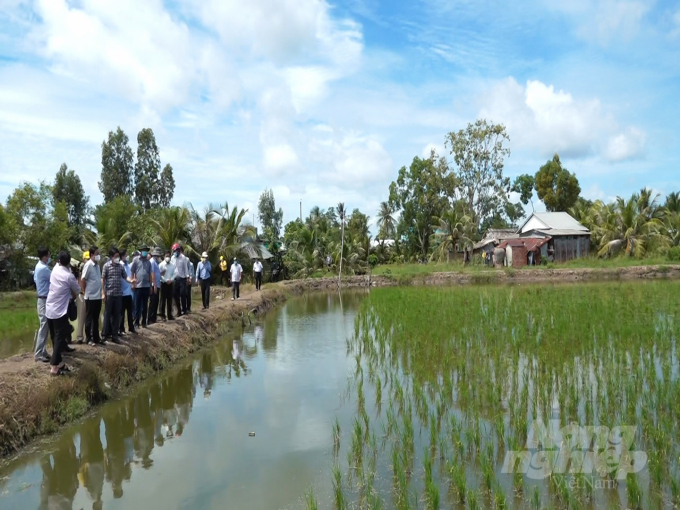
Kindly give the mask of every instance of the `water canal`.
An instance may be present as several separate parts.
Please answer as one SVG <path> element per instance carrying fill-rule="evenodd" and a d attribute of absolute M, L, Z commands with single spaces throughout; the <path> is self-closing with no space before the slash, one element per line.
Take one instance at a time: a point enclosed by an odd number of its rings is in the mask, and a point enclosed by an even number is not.
<path fill-rule="evenodd" d="M 94 416 L 66 430 L 57 437 L 0 467 L 0 508 L 116 508 L 223 508 L 245 509 L 301 507 L 305 491 L 315 484 L 329 485 L 327 467 L 332 454 L 331 424 L 340 409 L 341 397 L 353 359 L 346 359 L 346 338 L 353 330 L 355 317 L 364 293 L 346 293 L 339 295 L 316 294 L 290 301 L 238 336 L 226 338 L 215 347 L 121 401 L 107 404 Z"/>
<path fill-rule="evenodd" d="M 226 509 L 372 508 L 662 508 L 680 504 L 680 447 L 676 430 L 680 415 L 680 282 L 654 282 L 428 288 L 395 288 L 337 294 L 313 294 L 291 300 L 236 336 L 226 337 L 214 347 L 120 401 L 104 406 L 93 416 L 0 466 L 0 508 L 205 508 Z"/>

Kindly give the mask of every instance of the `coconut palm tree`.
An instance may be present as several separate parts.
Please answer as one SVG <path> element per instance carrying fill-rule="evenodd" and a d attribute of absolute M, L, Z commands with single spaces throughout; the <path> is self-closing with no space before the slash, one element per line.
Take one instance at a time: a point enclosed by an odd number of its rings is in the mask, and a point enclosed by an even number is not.
<path fill-rule="evenodd" d="M 219 218 L 221 222 L 221 227 L 219 235 L 221 241 L 218 248 L 219 253 L 224 255 L 229 258 L 240 254 L 244 254 L 250 257 L 262 255 L 254 226 L 242 222 L 248 210 L 241 208 L 240 211 L 236 205 L 231 209 L 226 201 L 223 205 L 218 205 L 213 211 Z"/>
<path fill-rule="evenodd" d="M 385 239 L 393 239 L 396 233 L 396 222 L 394 216 L 396 209 L 387 201 L 383 201 L 380 205 L 377 216 L 377 226 L 379 231 L 378 236 L 382 244 Z"/>
<path fill-rule="evenodd" d="M 154 231 L 153 238 L 154 243 L 163 249 L 169 250 L 174 243 L 179 242 L 185 243 L 190 239 L 191 227 L 191 211 L 185 207 L 167 207 L 159 210 L 150 221 Z"/>
<path fill-rule="evenodd" d="M 190 203 L 189 208 L 191 215 L 191 244 L 190 248 L 198 257 L 204 252 L 208 253 L 210 259 L 215 260 L 219 250 L 222 240 L 222 234 L 223 218 L 215 212 L 215 207 L 211 205 L 207 206 L 202 212 L 196 211 Z"/>
<path fill-rule="evenodd" d="M 650 190 L 644 189 L 638 194 L 634 194 L 627 200 L 619 196 L 613 204 L 605 205 L 600 202 L 594 206 L 595 233 L 599 240 L 599 256 L 611 256 L 623 248 L 628 256 L 643 257 L 649 248 L 655 244 L 659 247 L 668 244 L 668 238 L 663 235 L 664 224 L 662 220 L 664 214 L 662 208 L 658 208 L 658 195 L 652 197 Z"/>
<path fill-rule="evenodd" d="M 446 258 L 447 262 L 450 262 L 450 254 L 459 247 L 468 247 L 472 246 L 472 234 L 474 227 L 472 216 L 466 212 L 461 202 L 459 202 L 454 207 L 443 212 L 441 216 L 433 218 L 438 225 L 437 230 L 434 236 L 438 243 L 437 247 L 431 256 L 431 260 L 442 260 Z"/>

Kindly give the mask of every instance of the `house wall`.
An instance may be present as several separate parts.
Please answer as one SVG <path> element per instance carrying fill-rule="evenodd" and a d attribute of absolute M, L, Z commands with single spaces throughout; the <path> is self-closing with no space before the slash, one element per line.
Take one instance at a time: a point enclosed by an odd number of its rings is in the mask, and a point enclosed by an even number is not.
<path fill-rule="evenodd" d="M 590 253 L 590 236 L 556 236 L 553 238 L 554 252 L 554 260 L 557 262 L 564 262 L 578 258 L 588 257 Z"/>
<path fill-rule="evenodd" d="M 530 231 L 530 230 L 543 229 L 547 228 L 547 225 L 541 221 L 541 220 L 534 216 L 524 226 L 521 230 L 521 234 Z"/>
<path fill-rule="evenodd" d="M 515 246 L 511 248 L 512 252 L 512 257 L 511 261 L 508 265 L 514 268 L 519 268 L 527 266 L 527 251 L 526 247 L 520 246 Z"/>

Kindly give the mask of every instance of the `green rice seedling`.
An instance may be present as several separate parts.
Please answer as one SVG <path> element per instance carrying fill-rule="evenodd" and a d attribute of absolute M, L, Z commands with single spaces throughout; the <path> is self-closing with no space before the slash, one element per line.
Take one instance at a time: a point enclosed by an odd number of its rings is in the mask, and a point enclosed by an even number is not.
<path fill-rule="evenodd" d="M 337 417 L 337 415 L 334 423 L 333 426 L 333 436 L 334 448 L 334 452 L 337 456 L 340 446 L 341 432 L 341 429 L 339 421 Z"/>
<path fill-rule="evenodd" d="M 642 501 L 642 491 L 638 481 L 635 473 L 628 473 L 626 477 L 626 488 L 628 500 L 628 507 L 634 509 L 640 508 Z"/>
<path fill-rule="evenodd" d="M 439 510 L 440 504 L 439 487 L 437 483 L 432 480 L 426 482 L 425 492 L 426 491 L 425 499 L 426 503 L 426 508 L 430 510 Z"/>
<path fill-rule="evenodd" d="M 313 489 L 311 489 L 306 493 L 305 497 L 306 505 L 307 510 L 317 510 L 318 508 L 318 502 L 315 496 L 314 495 Z"/>
<path fill-rule="evenodd" d="M 336 510 L 345 510 L 347 507 L 347 501 L 344 494 L 342 486 L 342 474 L 340 469 L 337 465 L 333 467 L 333 482 L 334 502 Z"/>
<path fill-rule="evenodd" d="M 680 506 L 680 483 L 676 478 L 672 478 L 670 484 L 671 495 L 671 499 L 672 503 L 676 506 Z"/>
<path fill-rule="evenodd" d="M 468 504 L 468 508 L 471 510 L 477 510 L 480 508 L 477 490 L 469 489 L 467 493 L 467 497 L 466 497 Z"/>
<path fill-rule="evenodd" d="M 531 502 L 531 507 L 535 510 L 540 510 L 542 506 L 541 503 L 541 498 L 539 490 L 537 486 L 534 486 L 534 489 L 532 493 Z"/>
<path fill-rule="evenodd" d="M 462 464 L 451 462 L 447 462 L 447 468 L 451 483 L 452 489 L 456 494 L 460 503 L 464 505 L 467 491 L 467 484 L 465 470 Z"/>
<path fill-rule="evenodd" d="M 493 495 L 494 507 L 500 510 L 507 509 L 508 505 L 506 495 L 499 483 L 494 486 Z"/>

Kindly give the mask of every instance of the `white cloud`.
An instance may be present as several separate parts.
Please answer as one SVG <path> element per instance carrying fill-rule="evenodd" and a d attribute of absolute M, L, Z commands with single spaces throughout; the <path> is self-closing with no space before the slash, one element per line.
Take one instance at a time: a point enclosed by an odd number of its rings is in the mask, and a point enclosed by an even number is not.
<path fill-rule="evenodd" d="M 264 163 L 265 169 L 269 171 L 272 175 L 277 176 L 287 171 L 296 169 L 299 164 L 299 159 L 294 149 L 289 144 L 284 143 L 267 147 L 264 150 Z"/>
<path fill-rule="evenodd" d="M 605 111 L 597 98 L 583 100 L 574 98 L 571 94 L 547 85 L 539 81 L 528 81 L 525 88 L 510 77 L 494 85 L 489 92 L 484 95 L 480 116 L 506 124 L 512 141 L 529 148 L 539 150 L 542 156 L 549 156 L 556 152 L 565 157 L 583 157 L 598 153 L 612 161 L 621 161 L 639 156 L 644 147 L 644 133 L 638 129 L 630 128 L 621 132 L 612 115 Z"/>
<path fill-rule="evenodd" d="M 577 25 L 576 34 L 584 40 L 595 42 L 607 46 L 615 39 L 630 40 L 640 32 L 643 19 L 654 3 L 654 0 L 572 0 L 568 2 L 556 0 L 549 0 L 549 5 L 555 9 L 572 16 Z"/>
<path fill-rule="evenodd" d="M 630 127 L 624 132 L 610 137 L 604 152 L 606 158 L 613 162 L 622 161 L 639 158 L 644 154 L 646 138 L 646 134 L 642 131 L 634 127 Z"/>
<path fill-rule="evenodd" d="M 680 37 L 680 8 L 673 16 L 672 20 L 674 27 L 669 34 L 671 38 L 675 38 Z"/>

